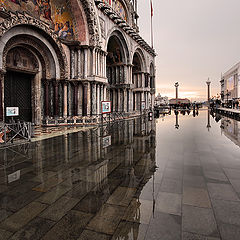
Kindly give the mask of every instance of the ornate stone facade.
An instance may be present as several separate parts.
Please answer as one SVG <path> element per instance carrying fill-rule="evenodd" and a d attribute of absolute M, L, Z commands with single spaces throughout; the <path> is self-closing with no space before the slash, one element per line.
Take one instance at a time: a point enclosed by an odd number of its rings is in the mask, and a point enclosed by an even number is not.
<path fill-rule="evenodd" d="M 152 109 L 155 91 L 155 51 L 139 36 L 137 22 L 136 1 L 124 0 L 107 1 L 97 0 L 70 0 L 67 10 L 61 6 L 57 6 L 55 0 L 50 0 L 44 6 L 44 12 L 41 12 L 43 6 L 39 6 L 33 1 L 35 8 L 24 8 L 9 0 L 4 0 L 0 13 L 0 121 L 8 121 L 5 111 L 6 107 L 19 107 L 20 111 L 28 112 L 28 116 L 23 114 L 19 116 L 20 120 L 30 117 L 36 125 L 76 124 L 86 122 L 97 122 L 101 113 L 101 101 L 111 101 L 112 111 L 127 115 L 142 114 Z M 22 84 L 17 81 L 23 81 L 24 87 L 31 89 L 31 109 L 25 109 L 28 103 L 23 100 L 19 101 L 11 92 L 16 92 L 24 97 L 25 91 L 19 93 L 20 89 L 10 89 L 13 83 Z"/>

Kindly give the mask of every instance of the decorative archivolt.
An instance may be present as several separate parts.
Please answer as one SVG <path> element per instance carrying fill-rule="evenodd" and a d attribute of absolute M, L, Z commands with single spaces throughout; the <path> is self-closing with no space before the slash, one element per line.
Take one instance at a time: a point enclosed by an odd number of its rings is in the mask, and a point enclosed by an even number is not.
<path fill-rule="evenodd" d="M 54 49 L 58 58 L 60 67 L 60 74 L 62 79 L 67 78 L 68 75 L 67 70 L 67 61 L 66 56 L 60 41 L 57 34 L 54 31 L 49 25 L 25 13 L 20 13 L 18 12 L 14 13 L 10 12 L 10 17 L 3 20 L 4 21 L 0 23 L 0 37 L 1 37 L 8 31 L 12 28 L 21 25 L 30 25 L 41 30 L 51 37 L 52 41 L 51 42 L 52 46 Z"/>

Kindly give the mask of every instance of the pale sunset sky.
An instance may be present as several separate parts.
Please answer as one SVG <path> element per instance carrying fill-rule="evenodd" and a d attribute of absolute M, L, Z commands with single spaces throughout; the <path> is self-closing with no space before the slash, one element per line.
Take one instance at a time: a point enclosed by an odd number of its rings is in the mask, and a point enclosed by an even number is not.
<path fill-rule="evenodd" d="M 240 14 L 240 0 L 152 0 L 154 12 L 153 20 L 154 36 L 154 47 L 158 56 L 156 59 L 156 81 L 157 93 L 161 93 L 162 96 L 175 97 L 175 91 L 174 83 L 179 81 L 179 97 L 186 97 L 195 100 L 206 100 L 206 81 L 208 77 L 212 83 L 212 88 L 211 95 L 213 96 L 220 92 L 220 83 L 221 73 L 225 72 L 240 61 L 240 36 L 239 32 Z M 138 0 L 138 6 L 140 34 L 150 45 L 150 0 Z"/>

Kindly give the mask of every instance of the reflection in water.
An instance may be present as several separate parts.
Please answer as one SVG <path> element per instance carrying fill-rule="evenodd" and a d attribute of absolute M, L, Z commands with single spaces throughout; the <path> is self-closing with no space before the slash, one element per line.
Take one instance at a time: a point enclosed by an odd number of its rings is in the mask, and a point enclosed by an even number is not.
<path fill-rule="evenodd" d="M 208 107 L 207 114 L 207 128 L 209 132 L 211 127 L 210 116 L 210 110 Z"/>
<path fill-rule="evenodd" d="M 224 135 L 237 145 L 240 146 L 240 122 L 236 120 L 225 117 L 221 119 L 221 125 L 222 133 L 224 133 Z M 217 115 L 216 118 L 217 120 Z"/>
<path fill-rule="evenodd" d="M 155 122 L 151 122 L 144 118 L 140 118 L 132 120 L 120 122 L 100 128 L 66 135 L 7 149 L 1 149 L 0 154 L 5 157 L 0 160 L 0 209 L 5 209 L 10 215 L 34 201 L 50 205 L 41 215 L 41 217 L 57 221 L 70 212 L 64 212 L 62 216 L 57 216 L 64 210 L 64 206 L 57 206 L 62 199 L 77 199 L 74 210 L 89 214 L 91 217 L 87 229 L 102 232 L 112 235 L 117 229 L 113 239 L 138 239 L 140 223 L 142 218 L 140 209 L 141 203 L 139 196 L 144 186 L 152 177 L 156 169 L 155 154 L 156 143 Z M 67 239 L 67 226 L 64 232 L 56 225 L 46 234 L 46 239 L 51 239 L 50 235 L 54 233 L 62 239 Z M 152 183 L 153 207 L 155 201 L 154 184 L 154 179 Z M 133 224 L 118 223 L 123 219 L 135 223 Z M 40 230 L 33 228 L 31 234 Z M 66 224 L 78 224 L 74 221 Z M 121 207 L 122 211 L 115 211 Z M 8 180 L 14 174 L 11 181 Z M 110 224 L 110 219 L 114 219 Z"/>

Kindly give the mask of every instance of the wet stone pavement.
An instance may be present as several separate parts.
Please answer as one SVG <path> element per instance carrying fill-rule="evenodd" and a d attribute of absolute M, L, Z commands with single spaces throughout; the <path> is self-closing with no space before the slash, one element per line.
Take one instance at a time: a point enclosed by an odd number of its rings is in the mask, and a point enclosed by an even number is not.
<path fill-rule="evenodd" d="M 202 110 L 196 113 L 181 113 L 163 117 L 151 122 L 144 118 L 123 121 L 101 128 L 88 130 L 81 132 L 69 134 L 6 149 L 0 149 L 0 240 L 10 239 L 31 240 L 156 240 L 221 240 L 240 240 L 240 122 L 219 115 L 211 114 L 206 110 Z"/>

